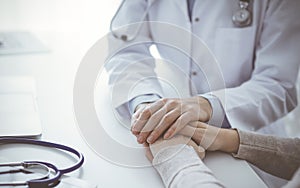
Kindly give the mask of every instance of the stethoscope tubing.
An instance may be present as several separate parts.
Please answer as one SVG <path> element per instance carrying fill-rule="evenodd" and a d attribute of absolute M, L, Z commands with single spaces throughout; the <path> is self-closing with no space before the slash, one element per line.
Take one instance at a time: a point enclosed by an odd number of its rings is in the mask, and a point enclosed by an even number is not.
<path fill-rule="evenodd" d="M 113 23 L 121 10 L 126 0 L 123 0 L 121 4 L 118 8 L 112 19 L 110 23 L 110 31 L 113 36 L 118 39 L 120 39 L 127 42 L 136 39 L 137 36 L 140 30 L 141 30 L 142 22 L 145 21 L 146 18 L 153 4 L 153 1 L 147 0 L 147 5 L 146 9 L 144 13 L 141 17 L 141 21 L 136 23 L 136 24 L 139 23 L 139 24 L 138 28 L 137 28 L 132 36 L 132 37 L 127 36 L 129 35 L 124 35 L 118 36 L 113 29 Z M 130 23 L 133 24 L 135 23 Z M 125 27 L 124 25 L 123 27 Z"/>
<path fill-rule="evenodd" d="M 59 149 L 63 151 L 66 151 L 75 155 L 78 157 L 78 160 L 73 166 L 62 169 L 59 169 L 54 165 L 50 163 L 42 161 L 24 161 L 23 163 L 33 164 L 34 163 L 44 165 L 53 170 L 55 174 L 54 177 L 49 178 L 45 179 L 39 179 L 29 180 L 24 184 L 27 185 L 31 188 L 40 187 L 51 187 L 57 184 L 62 175 L 73 171 L 79 168 L 83 165 L 84 159 L 84 158 L 83 154 L 73 148 L 63 145 L 55 143 L 38 140 L 33 139 L 19 138 L 0 138 L 0 144 L 27 144 L 46 147 L 51 148 Z M 9 184 L 5 185 L 0 183 L 1 186 L 5 186 L 14 185 L 16 184 Z"/>
<path fill-rule="evenodd" d="M 123 0 L 121 4 L 118 8 L 112 19 L 110 23 L 110 31 L 112 35 L 112 36 L 125 42 L 133 41 L 137 37 L 140 30 L 141 30 L 142 22 L 145 21 L 146 18 L 149 12 L 152 5 L 153 5 L 153 1 L 147 0 L 147 7 L 144 13 L 141 17 L 141 18 L 140 22 L 135 23 L 131 23 L 126 26 L 128 26 L 131 24 L 135 24 L 139 23 L 138 27 L 136 29 L 130 38 L 128 34 L 124 34 L 118 35 L 116 33 L 113 29 L 113 23 L 116 19 L 124 4 L 126 0 Z M 232 17 L 232 21 L 236 27 L 245 27 L 249 25 L 251 25 L 252 17 L 251 13 L 248 9 L 248 6 L 250 2 L 250 0 L 239 0 L 240 8 L 236 13 L 239 13 L 239 11 L 245 11 L 248 15 L 249 13 L 249 18 L 244 22 L 237 20 L 237 14 L 234 14 Z M 246 5 L 246 7 L 242 7 L 242 3 L 244 5 Z M 122 26 L 125 27 L 126 25 Z"/>
<path fill-rule="evenodd" d="M 75 154 L 78 158 L 78 160 L 73 166 L 63 169 L 58 170 L 63 174 L 65 174 L 73 171 L 79 168 L 83 164 L 84 160 L 84 156 L 78 151 L 73 148 L 63 145 L 55 143 L 38 140 L 33 139 L 19 138 L 0 138 L 0 144 L 29 144 L 33 145 L 46 147 L 59 149 L 65 151 Z"/>

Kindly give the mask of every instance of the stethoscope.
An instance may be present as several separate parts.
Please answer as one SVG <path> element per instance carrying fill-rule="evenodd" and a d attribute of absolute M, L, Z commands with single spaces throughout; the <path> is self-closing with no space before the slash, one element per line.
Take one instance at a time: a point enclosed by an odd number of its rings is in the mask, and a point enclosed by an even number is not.
<path fill-rule="evenodd" d="M 78 158 L 77 162 L 70 167 L 63 169 L 58 168 L 54 165 L 50 163 L 42 161 L 28 161 L 13 163 L 0 163 L 0 167 L 6 167 L 13 168 L 12 170 L 0 171 L 0 175 L 5 174 L 22 172 L 23 173 L 32 173 L 38 169 L 42 172 L 45 172 L 40 174 L 40 177 L 22 182 L 0 182 L 0 186 L 27 186 L 30 188 L 42 188 L 53 187 L 57 185 L 62 175 L 69 173 L 78 169 L 81 167 L 84 161 L 84 158 L 82 154 L 76 150 L 72 148 L 67 146 L 49 142 L 31 139 L 17 138 L 0 138 L 0 145 L 7 144 L 28 144 L 46 147 L 58 149 L 72 154 L 76 155 Z M 53 173 L 52 177 L 49 176 Z"/>
<path fill-rule="evenodd" d="M 238 27 L 245 27 L 251 25 L 252 19 L 252 14 L 250 10 L 249 9 L 250 4 L 250 0 L 239 0 L 239 7 L 240 9 L 233 14 L 232 19 L 233 24 Z"/>
<path fill-rule="evenodd" d="M 138 36 L 138 32 L 140 31 L 142 24 L 138 24 L 137 28 L 135 30 L 130 37 L 128 34 L 122 34 L 118 35 L 113 28 L 114 23 L 119 14 L 122 9 L 122 8 L 126 2 L 126 0 L 123 0 L 121 4 L 113 17 L 110 23 L 110 30 L 112 34 L 115 38 L 120 39 L 126 42 L 132 41 Z M 147 5 L 145 10 L 143 14 L 143 15 L 140 16 L 140 22 L 141 22 L 145 21 L 148 14 L 150 10 L 150 9 L 155 1 L 156 0 L 146 0 Z"/>
<path fill-rule="evenodd" d="M 252 0 L 239 0 L 239 10 L 238 10 L 233 14 L 232 19 L 233 24 L 237 27 L 246 27 L 251 25 L 252 21 L 252 14 L 250 10 L 250 1 Z M 123 0 L 121 4 L 112 19 L 110 25 L 110 30 L 112 35 L 116 38 L 121 40 L 125 42 L 133 41 L 137 37 L 139 32 L 141 29 L 142 24 L 138 24 L 138 25 L 135 29 L 132 34 L 127 34 L 121 33 L 123 34 L 118 34 L 113 28 L 114 23 L 126 1 L 127 0 Z M 143 15 L 140 16 L 140 20 L 139 22 L 141 23 L 146 20 L 146 18 L 149 12 L 151 7 L 152 7 L 154 2 L 158 0 L 145 0 L 147 4 L 146 10 L 144 11 Z"/>

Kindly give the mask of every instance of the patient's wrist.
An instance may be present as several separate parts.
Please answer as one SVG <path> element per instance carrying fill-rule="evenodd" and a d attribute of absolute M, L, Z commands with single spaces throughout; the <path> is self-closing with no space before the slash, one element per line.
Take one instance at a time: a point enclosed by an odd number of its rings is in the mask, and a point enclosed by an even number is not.
<path fill-rule="evenodd" d="M 239 137 L 238 132 L 234 129 L 221 129 L 220 132 L 220 141 L 220 145 L 219 149 L 224 152 L 231 153 L 237 153 L 237 152 L 239 148 Z"/>

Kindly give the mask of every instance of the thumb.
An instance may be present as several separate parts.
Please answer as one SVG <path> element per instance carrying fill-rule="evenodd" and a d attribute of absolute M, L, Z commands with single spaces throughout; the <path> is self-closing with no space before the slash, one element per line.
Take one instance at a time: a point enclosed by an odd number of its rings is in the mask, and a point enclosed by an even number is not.
<path fill-rule="evenodd" d="M 192 146 L 201 160 L 202 159 L 205 157 L 205 149 L 203 147 L 199 146 L 192 140 L 191 139 L 188 143 L 188 145 Z"/>

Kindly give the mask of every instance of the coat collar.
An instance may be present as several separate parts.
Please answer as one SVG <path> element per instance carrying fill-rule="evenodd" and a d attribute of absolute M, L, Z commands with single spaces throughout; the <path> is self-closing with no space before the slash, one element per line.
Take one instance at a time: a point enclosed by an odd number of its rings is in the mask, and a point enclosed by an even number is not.
<path fill-rule="evenodd" d="M 187 0 L 172 0 L 170 1 L 174 1 L 179 8 L 184 12 L 187 12 Z M 148 1 L 148 5 L 151 5 L 157 1 L 159 0 L 146 0 Z"/>
<path fill-rule="evenodd" d="M 180 8 L 178 9 L 182 9 L 181 10 L 188 19 L 189 17 L 187 10 L 188 8 L 187 9 L 188 4 L 187 6 L 187 0 L 172 0 L 175 1 L 176 5 Z"/>

